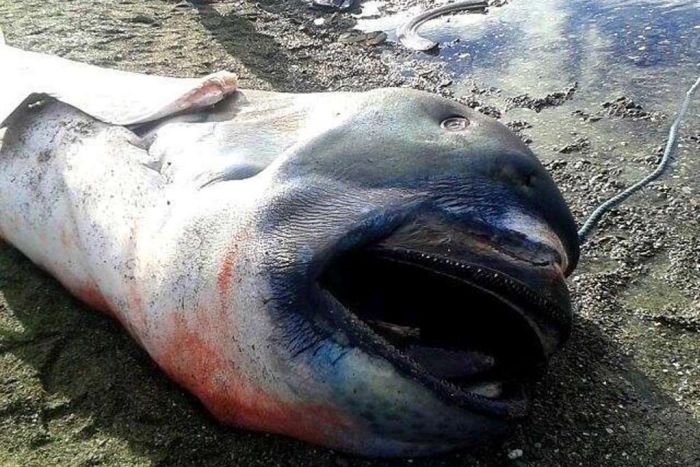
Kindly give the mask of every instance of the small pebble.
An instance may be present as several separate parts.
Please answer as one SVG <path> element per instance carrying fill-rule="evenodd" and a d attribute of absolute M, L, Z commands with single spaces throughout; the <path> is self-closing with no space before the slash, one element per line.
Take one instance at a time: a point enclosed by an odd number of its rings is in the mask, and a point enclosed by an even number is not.
<path fill-rule="evenodd" d="M 523 450 L 519 449 L 513 449 L 515 450 L 511 450 L 508 454 L 508 458 L 512 460 L 518 459 L 519 458 L 523 456 Z"/>

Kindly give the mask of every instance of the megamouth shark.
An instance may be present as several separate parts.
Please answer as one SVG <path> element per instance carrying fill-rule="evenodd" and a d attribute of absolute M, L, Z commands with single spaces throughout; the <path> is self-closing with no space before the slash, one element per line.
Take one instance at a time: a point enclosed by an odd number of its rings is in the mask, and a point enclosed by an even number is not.
<path fill-rule="evenodd" d="M 565 277 L 573 271 L 579 256 L 575 222 L 553 180 L 525 144 L 501 124 L 446 98 L 409 89 L 294 94 L 238 89 L 235 75 L 223 72 L 196 79 L 167 78 L 105 69 L 5 46 L 1 48 L 0 238 L 18 249 L 81 300 L 118 321 L 169 377 L 196 396 L 219 421 L 238 427 L 283 434 L 349 452 L 374 456 L 416 456 L 482 443 L 504 433 L 528 412 L 528 384 L 568 337 L 572 318 Z"/>

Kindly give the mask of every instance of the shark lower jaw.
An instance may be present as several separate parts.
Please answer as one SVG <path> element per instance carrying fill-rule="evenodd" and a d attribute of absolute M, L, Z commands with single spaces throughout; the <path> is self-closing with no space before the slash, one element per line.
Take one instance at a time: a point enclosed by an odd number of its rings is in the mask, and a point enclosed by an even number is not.
<path fill-rule="evenodd" d="M 475 264 L 437 254 L 385 245 L 381 242 L 344 253 L 329 262 L 319 280 L 320 287 L 342 305 L 345 318 L 343 326 L 362 350 L 387 360 L 403 375 L 427 388 L 442 402 L 457 409 L 510 421 L 526 416 L 528 405 L 527 386 L 544 371 L 548 357 L 566 338 L 571 323 L 569 303 L 556 303 L 505 273 L 481 264 Z"/>

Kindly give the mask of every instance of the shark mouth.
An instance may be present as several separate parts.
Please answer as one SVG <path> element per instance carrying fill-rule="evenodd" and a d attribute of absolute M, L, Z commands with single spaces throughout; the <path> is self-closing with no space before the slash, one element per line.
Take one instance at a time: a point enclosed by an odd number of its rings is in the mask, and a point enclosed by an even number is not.
<path fill-rule="evenodd" d="M 351 328 L 360 346 L 388 360 L 400 371 L 432 390 L 445 401 L 473 411 L 509 419 L 523 417 L 527 411 L 526 388 L 531 381 L 541 374 L 551 353 L 563 342 L 570 326 L 570 312 L 568 302 L 561 307 L 507 274 L 478 264 L 462 262 L 440 255 L 386 245 L 380 243 L 345 253 L 329 262 L 320 278 L 321 287 L 343 305 L 347 313 L 346 329 Z"/>

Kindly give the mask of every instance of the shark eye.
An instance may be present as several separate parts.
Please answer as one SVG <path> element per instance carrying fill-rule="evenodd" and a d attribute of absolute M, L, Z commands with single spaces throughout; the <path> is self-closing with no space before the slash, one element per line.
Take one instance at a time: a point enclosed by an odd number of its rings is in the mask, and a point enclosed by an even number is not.
<path fill-rule="evenodd" d="M 445 119 L 441 123 L 441 127 L 447 131 L 456 132 L 465 130 L 469 124 L 469 120 L 465 117 L 460 116 L 456 116 Z"/>

